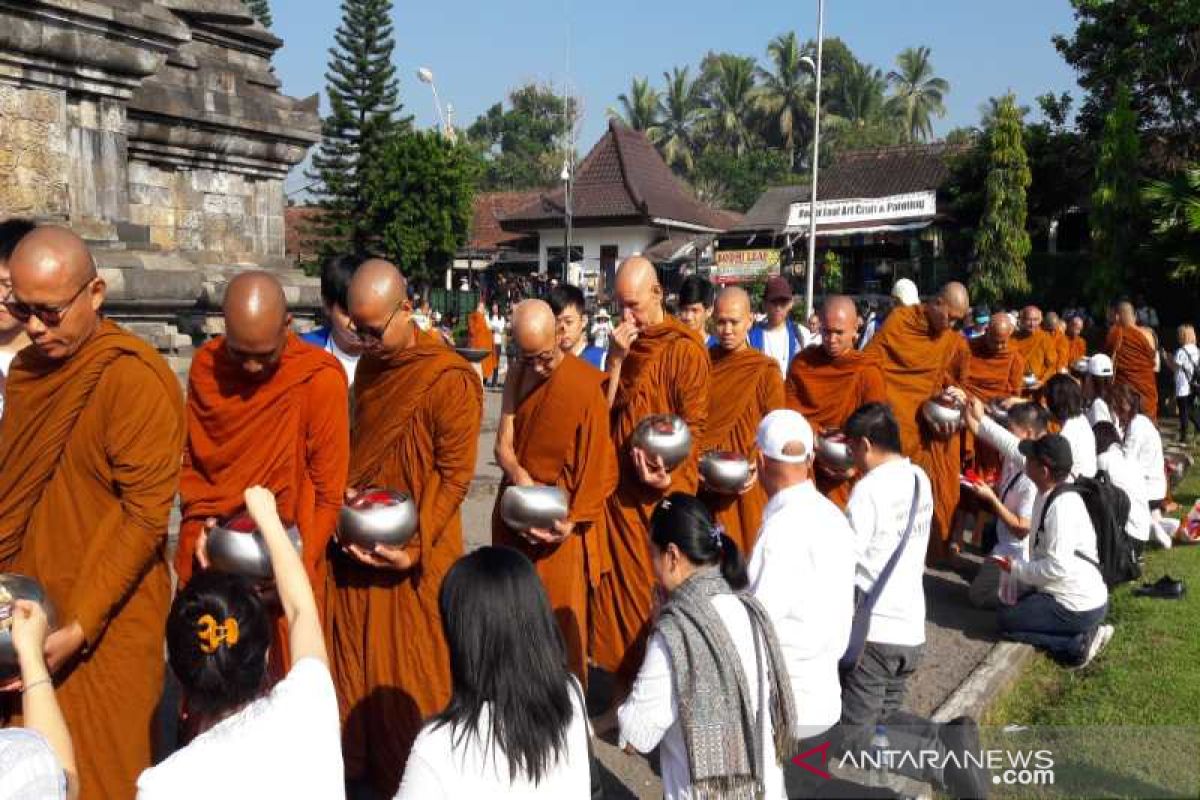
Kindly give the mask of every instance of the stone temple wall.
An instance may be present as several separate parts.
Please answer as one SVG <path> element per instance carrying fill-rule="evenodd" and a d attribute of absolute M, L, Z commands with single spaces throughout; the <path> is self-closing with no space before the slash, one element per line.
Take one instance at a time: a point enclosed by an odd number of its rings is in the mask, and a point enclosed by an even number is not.
<path fill-rule="evenodd" d="M 219 306 L 227 279 L 248 266 L 272 269 L 280 276 L 298 320 L 311 319 L 320 307 L 318 282 L 299 273 L 285 258 L 283 181 L 321 135 L 316 96 L 301 101 L 283 94 L 270 60 L 283 43 L 254 20 L 239 0 L 0 0 L 0 218 L 17 215 L 69 225 L 87 240 L 110 287 L 108 313 L 137 330 L 185 367 L 191 345 L 220 330 Z"/>

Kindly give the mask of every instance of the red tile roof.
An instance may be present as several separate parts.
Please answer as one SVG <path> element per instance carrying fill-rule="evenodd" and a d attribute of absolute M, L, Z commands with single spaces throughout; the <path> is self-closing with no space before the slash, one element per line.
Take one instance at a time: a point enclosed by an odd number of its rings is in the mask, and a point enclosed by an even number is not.
<path fill-rule="evenodd" d="M 966 150 L 970 146 L 936 143 L 924 145 L 907 145 L 841 152 L 837 155 L 832 165 L 821 170 L 818 185 L 818 200 L 880 197 L 936 189 L 942 185 L 950 175 L 951 159 Z"/>
<path fill-rule="evenodd" d="M 522 238 L 521 234 L 509 232 L 502 229 L 500 223 L 501 218 L 534 202 L 542 195 L 540 189 L 531 191 L 482 193 L 475 197 L 473 207 L 473 216 L 467 248 L 473 251 L 494 251 L 499 249 L 501 245 L 513 243 Z"/>
<path fill-rule="evenodd" d="M 285 252 L 287 257 L 295 260 L 301 264 L 317 262 L 319 256 L 311 229 L 323 211 L 318 206 L 289 206 L 285 208 L 284 230 L 285 236 Z"/>
<path fill-rule="evenodd" d="M 576 224 L 627 223 L 655 224 L 654 219 L 668 220 L 710 231 L 724 230 L 729 224 L 729 217 L 699 202 L 673 173 L 643 133 L 633 130 L 617 120 L 610 120 L 608 131 L 589 153 L 576 170 L 572 198 L 573 218 Z M 560 186 L 552 191 L 541 193 L 536 200 L 502 219 L 501 224 L 506 231 L 522 231 L 561 224 L 564 211 L 564 190 Z"/>

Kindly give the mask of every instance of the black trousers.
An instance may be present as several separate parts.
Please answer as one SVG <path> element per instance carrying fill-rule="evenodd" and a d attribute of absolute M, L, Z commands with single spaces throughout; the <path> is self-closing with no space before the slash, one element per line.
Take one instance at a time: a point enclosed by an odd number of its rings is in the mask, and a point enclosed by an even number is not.
<path fill-rule="evenodd" d="M 1189 421 L 1200 433 L 1200 408 L 1197 404 L 1195 395 L 1191 394 L 1183 397 L 1176 397 L 1176 403 L 1179 422 L 1179 441 L 1185 441 L 1187 437 Z"/>

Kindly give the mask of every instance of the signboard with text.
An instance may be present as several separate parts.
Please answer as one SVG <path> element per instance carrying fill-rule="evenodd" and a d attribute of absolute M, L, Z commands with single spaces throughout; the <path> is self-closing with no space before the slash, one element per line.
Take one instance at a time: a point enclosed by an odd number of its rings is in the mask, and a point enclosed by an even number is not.
<path fill-rule="evenodd" d="M 924 191 L 873 198 L 856 198 L 818 201 L 816 206 L 817 224 L 823 226 L 889 221 L 916 217 L 933 217 L 936 213 L 936 191 Z M 810 203 L 806 202 L 791 203 L 787 224 L 789 228 L 804 229 L 810 224 Z"/>
<path fill-rule="evenodd" d="M 752 281 L 758 278 L 778 274 L 780 263 L 780 251 L 776 249 L 757 249 L 755 250 L 739 250 L 717 251 L 715 255 L 715 262 L 710 271 L 710 278 L 717 283 L 736 283 Z"/>

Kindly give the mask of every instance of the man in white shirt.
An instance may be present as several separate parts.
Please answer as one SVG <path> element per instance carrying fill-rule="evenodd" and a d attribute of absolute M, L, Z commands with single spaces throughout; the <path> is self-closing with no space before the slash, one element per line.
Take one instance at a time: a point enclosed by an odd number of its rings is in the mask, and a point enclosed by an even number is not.
<path fill-rule="evenodd" d="M 1099 569 L 1095 530 L 1082 497 L 1070 488 L 1072 453 L 1070 445 L 1061 435 L 1050 434 L 1020 443 L 1020 452 L 1026 457 L 1026 472 L 1039 491 L 1033 510 L 1033 539 L 1031 561 L 1022 561 L 996 556 L 997 564 L 1022 583 L 1036 588 L 1014 605 L 1001 608 L 997 615 L 1000 629 L 1007 639 L 1038 646 L 1066 665 L 1080 667 L 1088 665 L 1112 637 L 1113 627 L 1102 623 L 1107 611 L 1108 593 Z"/>
<path fill-rule="evenodd" d="M 357 335 L 350 328 L 349 316 L 346 310 L 348 287 L 354 273 L 364 260 L 356 256 L 344 255 L 330 258 L 321 266 L 321 292 L 324 315 L 329 324 L 302 335 L 303 340 L 327 351 L 336 357 L 346 374 L 349 385 L 353 385 L 358 361 L 363 351 L 363 346 Z"/>
<path fill-rule="evenodd" d="M 843 749 L 853 752 L 866 750 L 878 727 L 885 726 L 894 771 L 932 784 L 953 797 L 986 797 L 986 776 L 960 758 L 956 761 L 896 758 L 895 753 L 978 751 L 978 733 L 973 719 L 961 717 L 944 726 L 902 710 L 908 678 L 915 673 L 922 656 L 925 637 L 924 563 L 933 515 L 933 496 L 927 475 L 903 456 L 899 427 L 889 405 L 869 402 L 854 412 L 843 427 L 860 479 L 851 494 L 846 511 L 855 535 L 856 559 L 857 614 L 871 613 L 860 658 L 842 674 L 842 701 Z M 851 653 L 856 643 L 852 632 Z"/>
<path fill-rule="evenodd" d="M 753 325 L 748 336 L 749 344 L 754 348 L 773 358 L 779 364 L 782 375 L 786 376 L 791 361 L 797 353 L 812 343 L 813 335 L 808 329 L 795 323 L 790 317 L 794 302 L 791 286 L 784 276 L 774 276 L 768 280 L 763 299 L 766 315 L 766 321 Z"/>
<path fill-rule="evenodd" d="M 994 489 L 984 483 L 967 484 L 990 508 L 995 517 L 995 544 L 990 550 L 990 554 L 1025 561 L 1029 556 L 1028 537 L 1038 488 L 1025 473 L 1025 459 L 1018 449 L 1021 441 L 1039 438 L 1046 433 L 1048 417 L 1044 409 L 1033 403 L 1019 403 L 1008 408 L 1007 429 L 987 415 L 982 402 L 975 397 L 967 408 L 966 421 L 971 433 L 997 450 L 1004 459 L 998 485 Z M 996 608 L 1000 605 L 1001 571 L 995 560 L 985 560 L 970 587 L 969 596 L 973 605 L 982 608 Z"/>
<path fill-rule="evenodd" d="M 22 237 L 36 227 L 35 223 L 27 220 L 13 218 L 0 223 L 0 417 L 3 416 L 5 391 L 9 369 L 18 352 L 30 343 L 23 324 L 10 314 L 2 304 L 9 299 L 12 287 L 7 262 Z"/>

